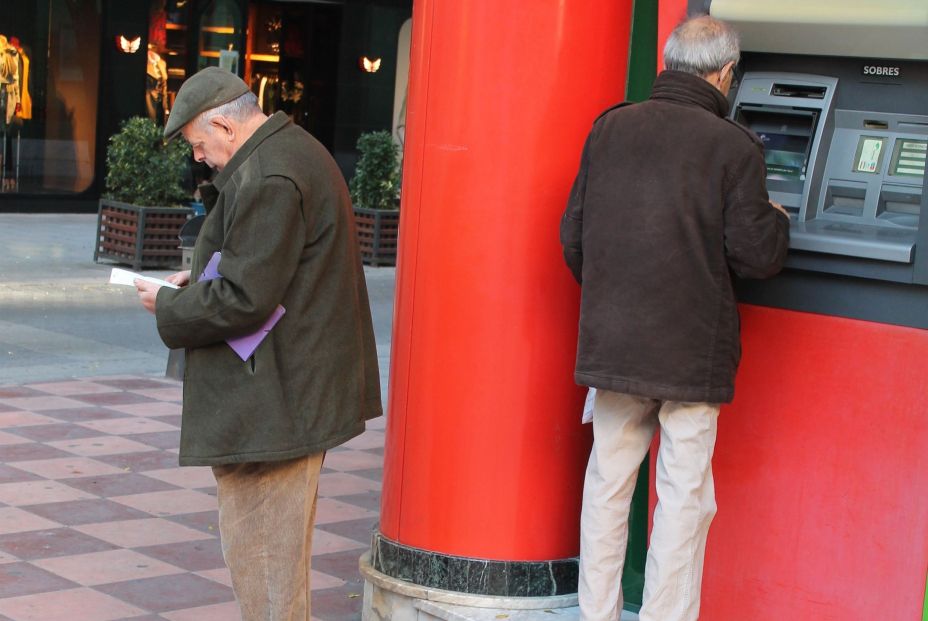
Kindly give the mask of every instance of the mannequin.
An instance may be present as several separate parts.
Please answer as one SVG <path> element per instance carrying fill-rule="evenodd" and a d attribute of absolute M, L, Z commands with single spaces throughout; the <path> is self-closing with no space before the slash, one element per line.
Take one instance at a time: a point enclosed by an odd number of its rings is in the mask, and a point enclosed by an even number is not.
<path fill-rule="evenodd" d="M 159 125 L 164 125 L 168 113 L 167 82 L 168 75 L 166 63 L 149 43 L 148 52 L 146 91 L 146 106 L 149 118 Z"/>
<path fill-rule="evenodd" d="M 0 103 L 4 113 L 0 119 L 0 127 L 6 127 L 11 123 L 19 102 L 19 59 L 17 50 L 10 45 L 6 36 L 0 34 L 0 88 L 3 92 L 3 99 Z"/>
<path fill-rule="evenodd" d="M 20 61 L 18 51 L 10 45 L 6 36 L 0 34 L 0 129 L 2 150 L 0 150 L 0 191 L 12 191 L 16 189 L 18 170 L 14 171 L 12 166 L 13 136 L 19 137 L 19 127 L 21 123 L 21 111 L 19 91 L 20 85 Z"/>
<path fill-rule="evenodd" d="M 20 63 L 20 69 L 19 73 L 20 79 L 19 91 L 20 103 L 20 118 L 24 121 L 32 119 L 32 102 L 29 90 L 30 59 L 17 37 L 11 36 L 8 43 L 18 52 Z"/>

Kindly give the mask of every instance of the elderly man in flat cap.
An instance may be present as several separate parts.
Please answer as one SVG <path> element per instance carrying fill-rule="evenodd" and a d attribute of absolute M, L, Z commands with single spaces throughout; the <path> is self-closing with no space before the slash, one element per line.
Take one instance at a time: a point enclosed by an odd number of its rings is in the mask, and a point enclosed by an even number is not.
<path fill-rule="evenodd" d="M 310 553 L 318 480 L 325 451 L 365 431 L 365 421 L 382 414 L 378 370 L 368 298 L 346 185 L 332 157 L 318 141 L 279 112 L 268 118 L 245 82 L 220 68 L 206 68 L 182 84 L 164 132 L 168 141 L 180 134 L 192 145 L 194 157 L 219 171 L 212 182 L 200 188 L 208 212 L 195 246 L 191 270 L 168 277 L 179 289 L 136 282 L 142 305 L 156 316 L 159 334 L 168 347 L 187 349 L 179 464 L 187 466 L 212 466 L 218 485 L 219 523 L 223 550 L 244 621 L 310 621 Z M 265 334 L 255 349 L 231 347 L 236 338 Z"/>

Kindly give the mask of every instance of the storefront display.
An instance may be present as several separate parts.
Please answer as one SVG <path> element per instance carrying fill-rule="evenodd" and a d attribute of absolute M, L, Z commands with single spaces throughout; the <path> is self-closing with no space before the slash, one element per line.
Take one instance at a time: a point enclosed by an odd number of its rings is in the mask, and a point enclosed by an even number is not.
<path fill-rule="evenodd" d="M 65 2 L 58 0 L 43 0 L 30 3 L 18 3 L 4 23 L 4 32 L 0 34 L 0 166 L 0 191 L 4 194 L 75 194 L 86 190 L 93 182 L 95 174 L 98 91 L 100 67 L 99 47 L 101 22 L 98 3 L 92 0 Z"/>
<path fill-rule="evenodd" d="M 153 45 L 149 43 L 148 50 L 146 93 L 146 108 L 149 118 L 157 124 L 163 126 L 166 121 L 166 117 L 169 112 L 167 105 L 167 64 L 155 50 Z"/>
<path fill-rule="evenodd" d="M 24 80 L 27 65 L 23 61 L 24 57 L 13 43 L 4 35 L 0 34 L 0 134 L 2 134 L 2 150 L 0 150 L 0 191 L 12 191 L 16 189 L 18 178 L 18 163 L 20 128 L 23 121 L 22 93 L 27 92 Z M 15 137 L 16 148 L 13 147 Z"/>
<path fill-rule="evenodd" d="M 93 211 L 103 192 L 106 143 L 124 120 L 141 115 L 163 125 L 169 117 L 177 91 L 186 78 L 206 66 L 218 66 L 241 75 L 252 88 L 266 114 L 283 111 L 318 138 L 332 152 L 346 177 L 351 177 L 357 156 L 355 144 L 360 133 L 390 127 L 397 40 L 400 27 L 410 16 L 412 0 L 346 0 L 338 2 L 282 2 L 270 0 L 143 0 L 139 2 L 100 2 L 96 0 L 37 0 L 5 4 L 0 30 L 3 35 L 0 126 L 0 211 Z M 366 75 L 356 66 L 359 50 L 383 59 L 380 72 Z M 207 174 L 193 169 L 192 179 Z"/>
<path fill-rule="evenodd" d="M 249 7 L 244 78 L 258 97 L 262 109 L 269 114 L 282 109 L 297 124 L 305 128 L 330 149 L 334 148 L 339 75 L 338 70 L 344 9 L 340 6 L 314 3 L 289 4 L 271 3 L 254 3 Z"/>

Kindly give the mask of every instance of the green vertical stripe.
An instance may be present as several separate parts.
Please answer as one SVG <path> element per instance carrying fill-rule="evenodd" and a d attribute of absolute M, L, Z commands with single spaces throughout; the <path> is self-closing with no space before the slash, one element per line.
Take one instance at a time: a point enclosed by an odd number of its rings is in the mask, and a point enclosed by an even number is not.
<path fill-rule="evenodd" d="M 657 42 L 658 4 L 657 0 L 634 0 L 632 27 L 631 31 L 626 99 L 630 101 L 642 101 L 649 97 L 652 83 L 656 74 L 657 62 Z"/>
<path fill-rule="evenodd" d="M 626 97 L 627 101 L 641 101 L 648 98 L 656 72 L 657 58 L 657 29 L 658 11 L 657 0 L 635 0 L 631 30 Z M 649 460 L 647 456 L 640 468 L 629 516 L 629 538 L 622 583 L 626 609 L 636 612 L 641 608 L 648 538 L 649 496 Z"/>
<path fill-rule="evenodd" d="M 622 580 L 622 587 L 624 599 L 624 608 L 633 612 L 638 612 L 642 604 L 644 580 L 648 541 L 649 495 L 649 456 L 646 456 L 640 467 L 629 515 L 629 536 Z"/>
<path fill-rule="evenodd" d="M 922 621 L 928 621 L 928 575 L 926 575 L 926 587 L 924 605 Z"/>

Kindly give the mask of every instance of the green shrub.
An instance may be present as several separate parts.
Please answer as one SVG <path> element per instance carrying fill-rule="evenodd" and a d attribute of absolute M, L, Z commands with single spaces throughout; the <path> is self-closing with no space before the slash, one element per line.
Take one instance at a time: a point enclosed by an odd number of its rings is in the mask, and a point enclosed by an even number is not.
<path fill-rule="evenodd" d="M 398 159 L 399 150 L 389 131 L 363 133 L 357 141 L 357 148 L 361 155 L 350 184 L 351 197 L 355 206 L 373 209 L 395 209 L 399 207 L 400 175 Z"/>
<path fill-rule="evenodd" d="M 107 171 L 105 182 L 108 198 L 141 206 L 186 206 L 192 199 L 191 193 L 183 186 L 184 176 L 189 161 L 190 147 L 184 140 L 176 139 L 165 145 L 162 135 L 164 130 L 148 118 L 134 117 L 122 123 L 118 133 L 110 137 L 106 155 Z"/>

